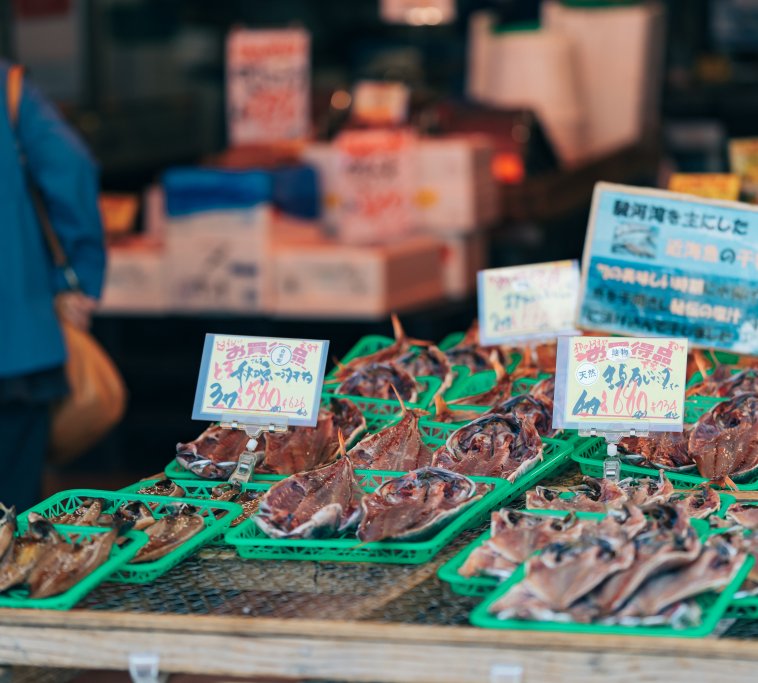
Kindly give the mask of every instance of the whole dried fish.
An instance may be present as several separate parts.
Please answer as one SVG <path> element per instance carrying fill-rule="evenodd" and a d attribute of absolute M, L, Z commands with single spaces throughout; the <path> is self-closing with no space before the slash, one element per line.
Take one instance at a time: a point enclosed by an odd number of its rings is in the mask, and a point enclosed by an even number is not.
<path fill-rule="evenodd" d="M 447 357 L 437 346 L 432 345 L 409 351 L 398 358 L 395 363 L 414 377 L 437 377 L 441 383 L 439 389 L 435 392 L 435 396 L 442 396 L 452 385 L 455 375 Z"/>
<path fill-rule="evenodd" d="M 341 383 L 337 389 L 337 393 L 350 395 L 384 399 L 394 398 L 394 388 L 404 401 L 415 402 L 418 397 L 418 386 L 413 376 L 396 364 L 391 362 L 381 364 L 375 363 L 359 367 Z"/>
<path fill-rule="evenodd" d="M 750 504 L 733 504 L 728 509 L 726 513 L 726 519 L 729 520 L 746 528 L 752 530 L 758 529 L 758 505 Z"/>
<path fill-rule="evenodd" d="M 698 519 L 703 519 L 714 513 L 718 512 L 721 506 L 721 500 L 719 494 L 709 486 L 705 485 L 687 493 L 683 493 L 675 494 L 670 497 L 669 502 L 677 506 L 682 512 L 686 516 Z"/>
<path fill-rule="evenodd" d="M 400 540 L 413 540 L 428 537 L 453 517 L 458 515 L 464 508 L 480 498 L 482 494 L 477 492 L 477 485 L 466 477 L 439 468 L 425 467 L 384 483 L 361 501 L 362 518 L 356 534 L 362 542 L 375 542 L 389 539 Z"/>
<path fill-rule="evenodd" d="M 81 505 L 71 513 L 66 513 L 50 518 L 51 523 L 86 526 L 97 526 L 103 511 L 104 500 L 100 499 L 91 499 L 83 501 Z"/>
<path fill-rule="evenodd" d="M 13 541 L 17 526 L 16 521 L 16 514 L 15 507 L 12 506 L 9 508 L 0 503 L 0 561 L 11 546 Z"/>
<path fill-rule="evenodd" d="M 425 411 L 408 409 L 401 400 L 402 416 L 398 422 L 375 433 L 366 436 L 350 450 L 350 458 L 355 468 L 404 472 L 431 465 L 432 454 L 423 441 L 419 427 L 419 419 L 425 415 Z"/>
<path fill-rule="evenodd" d="M 695 469 L 695 464 L 689 452 L 689 438 L 690 430 L 686 429 L 682 432 L 657 432 L 645 437 L 626 437 L 619 442 L 618 449 L 624 460 L 636 465 L 647 466 L 668 471 L 684 472 Z"/>
<path fill-rule="evenodd" d="M 283 433 L 267 433 L 264 437 L 265 443 L 263 461 L 258 469 L 262 472 L 277 474 L 292 474 L 313 469 L 334 461 L 338 454 L 339 445 L 337 435 L 340 430 L 350 444 L 365 428 L 366 424 L 362 413 L 352 401 L 332 398 L 328 409 L 323 407 L 319 413 L 316 427 L 290 429 Z"/>
<path fill-rule="evenodd" d="M 450 405 L 460 405 L 491 406 L 498 403 L 511 396 L 513 385 L 513 377 L 507 372 L 505 368 L 498 359 L 497 354 L 493 352 L 490 358 L 491 364 L 495 371 L 495 384 L 489 389 L 479 393 L 462 396 L 450 401 Z"/>
<path fill-rule="evenodd" d="M 228 479 L 237 466 L 240 455 L 244 452 L 250 438 L 244 430 L 226 429 L 214 424 L 205 430 L 200 436 L 190 443 L 177 443 L 176 461 L 183 467 L 197 476 L 208 479 Z"/>
<path fill-rule="evenodd" d="M 114 522 L 120 527 L 130 528 L 139 531 L 147 528 L 154 524 L 156 520 L 150 508 L 140 501 L 131 501 L 120 506 L 113 515 Z"/>
<path fill-rule="evenodd" d="M 360 514 L 360 500 L 364 493 L 358 484 L 350 460 L 344 456 L 335 462 L 319 469 L 294 475 L 273 485 L 265 494 L 260 503 L 258 514 L 253 518 L 260 529 L 271 538 L 318 538 L 329 537 L 354 527 Z"/>
<path fill-rule="evenodd" d="M 205 525 L 203 517 L 197 513 L 196 508 L 185 504 L 155 521 L 145 529 L 145 533 L 149 536 L 149 540 L 136 554 L 130 563 L 142 563 L 154 561 L 164 557 L 204 529 Z"/>
<path fill-rule="evenodd" d="M 597 479 L 585 476 L 580 485 L 569 488 L 570 497 L 561 497 L 562 491 L 541 486 L 537 486 L 526 493 L 526 507 L 532 509 L 544 509 L 591 512 L 604 512 L 611 508 L 622 506 L 628 499 L 627 493 L 615 482 L 608 479 Z"/>
<path fill-rule="evenodd" d="M 625 493 L 630 503 L 639 507 L 643 510 L 647 510 L 659 505 L 667 503 L 674 492 L 674 486 L 662 470 L 657 479 L 645 477 L 639 479 L 631 478 L 626 478 L 618 483 L 619 488 Z"/>
<path fill-rule="evenodd" d="M 155 495 L 171 497 L 182 497 L 186 495 L 184 489 L 175 482 L 169 479 L 163 479 L 151 485 L 145 486 L 137 491 L 138 494 L 147 495 Z"/>
<path fill-rule="evenodd" d="M 118 530 L 114 529 L 109 532 L 96 535 L 86 540 L 70 543 L 61 540 L 48 548 L 33 568 L 27 579 L 30 591 L 30 598 L 35 599 L 58 595 L 68 590 L 91 573 L 108 559 L 112 548 L 118 534 Z"/>
<path fill-rule="evenodd" d="M 541 439 L 533 423 L 527 419 L 522 419 L 512 414 L 493 414 L 480 417 L 450 434 L 445 444 L 434 453 L 432 465 L 470 476 L 495 476 L 513 481 L 535 467 L 542 459 L 543 448 Z"/>
<path fill-rule="evenodd" d="M 0 562 L 0 593 L 11 588 L 25 583 L 37 563 L 55 544 L 63 542 L 51 523 L 47 520 L 35 514 L 30 514 L 28 519 L 29 525 L 27 531 L 22 536 L 14 538 L 11 545 Z"/>
<path fill-rule="evenodd" d="M 568 515 L 563 518 L 549 517 L 507 509 L 503 509 L 492 513 L 490 538 L 483 544 L 474 549 L 460 569 L 459 574 L 466 577 L 485 575 L 507 578 L 515 568 L 536 551 L 560 539 L 565 540 L 577 539 L 584 528 L 574 515 Z"/>
<path fill-rule="evenodd" d="M 733 480 L 740 480 L 755 474 L 758 469 L 758 394 L 742 394 L 715 406 L 700 418 L 690 434 L 689 449 L 701 475 L 718 485 L 733 484 Z"/>

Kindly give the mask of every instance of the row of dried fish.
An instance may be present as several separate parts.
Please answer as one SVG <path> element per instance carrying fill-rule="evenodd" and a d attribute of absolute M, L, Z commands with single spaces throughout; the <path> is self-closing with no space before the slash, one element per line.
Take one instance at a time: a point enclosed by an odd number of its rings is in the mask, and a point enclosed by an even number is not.
<path fill-rule="evenodd" d="M 722 590 L 734 579 L 748 555 L 740 535 L 713 535 L 703 543 L 685 515 L 674 505 L 661 505 L 651 508 L 644 517 L 633 508 L 625 508 L 623 517 L 612 514 L 597 522 L 562 520 L 570 533 L 547 543 L 541 551 L 525 560 L 523 578 L 489 608 L 499 619 L 512 619 L 633 625 L 671 624 L 676 627 L 700 622 L 699 606 L 692 598 L 705 592 Z"/>
<path fill-rule="evenodd" d="M 689 387 L 686 393 L 687 397 L 696 396 L 731 398 L 743 393 L 758 393 L 758 359 L 749 357 L 744 358 L 741 366 L 733 366 L 717 363 L 710 369 L 702 351 L 696 350 L 692 354 L 693 360 L 701 375 L 701 380 Z"/>
<path fill-rule="evenodd" d="M 734 481 L 743 481 L 758 474 L 758 393 L 741 393 L 732 398 L 717 404 L 701 416 L 695 425 L 685 429 L 682 433 L 657 433 L 647 437 L 628 437 L 619 442 L 619 450 L 623 457 L 634 464 L 649 466 L 669 471 L 684 472 L 697 469 L 701 476 L 718 485 L 733 485 Z"/>
<path fill-rule="evenodd" d="M 195 507 L 185 503 L 177 503 L 161 516 L 156 516 L 157 503 L 146 504 L 137 500 L 124 503 L 111 513 L 105 512 L 106 502 L 102 499 L 94 498 L 85 500 L 72 512 L 50 517 L 48 522 L 59 524 L 111 527 L 120 531 L 131 529 L 145 532 L 149 537 L 148 541 L 136 554 L 131 563 L 151 562 L 164 557 L 204 529 L 206 521 Z M 184 493 L 180 486 L 168 480 L 142 490 L 156 494 L 177 497 Z"/>
<path fill-rule="evenodd" d="M 569 487 L 566 491 L 540 486 L 526 493 L 526 508 L 537 510 L 558 510 L 580 512 L 594 512 L 601 513 L 631 504 L 644 510 L 666 503 L 674 505 L 687 517 L 703 519 L 721 509 L 721 498 L 715 490 L 706 485 L 687 492 L 676 492 L 672 483 L 661 470 L 658 479 L 648 478 L 627 478 L 617 482 L 607 479 L 600 479 L 585 477 L 580 485 Z"/>
<path fill-rule="evenodd" d="M 290 474 L 316 468 L 334 461 L 338 453 L 338 432 L 342 433 L 348 444 L 353 443 L 366 429 L 365 419 L 356 405 L 347 399 L 332 399 L 327 407 L 320 409 L 316 427 L 291 429 L 283 433 L 266 433 L 260 438 L 257 449 L 262 459 L 256 471 L 273 474 Z M 248 444 L 249 438 L 245 431 L 228 429 L 215 425 L 206 430 L 192 442 L 176 444 L 176 462 L 195 475 L 205 479 L 226 480 L 232 474 Z"/>
<path fill-rule="evenodd" d="M 7 508 L 0 504 L 0 593 L 15 588 L 27 587 L 29 598 L 38 599 L 59 595 L 70 589 L 104 563 L 109 558 L 119 532 L 116 528 L 106 533 L 98 533 L 73 543 L 66 540 L 55 528 L 51 522 L 33 513 L 28 516 L 28 529 L 18 536 L 15 508 Z"/>
<path fill-rule="evenodd" d="M 432 535 L 449 520 L 482 496 L 485 491 L 468 478 L 439 468 L 423 467 L 385 482 L 369 494 L 357 482 L 350 458 L 344 456 L 334 463 L 316 470 L 293 475 L 273 485 L 262 497 L 257 515 L 252 519 L 267 536 L 274 538 L 324 538 L 353 533 L 363 542 L 374 542 L 386 540 L 418 540 Z"/>

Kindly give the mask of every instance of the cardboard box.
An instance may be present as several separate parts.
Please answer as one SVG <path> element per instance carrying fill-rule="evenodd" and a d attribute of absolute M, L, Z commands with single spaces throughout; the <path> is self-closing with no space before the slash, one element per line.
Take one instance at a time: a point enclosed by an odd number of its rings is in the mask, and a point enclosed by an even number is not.
<path fill-rule="evenodd" d="M 401 244 L 380 246 L 348 246 L 325 240 L 318 244 L 277 246 L 274 251 L 274 272 L 275 310 L 278 315 L 346 318 L 381 318 L 393 311 L 399 311 L 434 302 L 445 297 L 442 272 L 443 244 L 437 239 L 420 237 L 406 240 Z"/>
<path fill-rule="evenodd" d="M 444 245 L 443 258 L 443 277 L 446 295 L 454 300 L 464 298 L 475 291 L 477 272 L 487 267 L 488 259 L 487 251 L 489 241 L 486 233 L 477 232 L 469 234 L 441 237 Z"/>
<path fill-rule="evenodd" d="M 160 241 L 148 236 L 138 236 L 109 245 L 106 277 L 99 310 L 103 312 L 164 312 L 169 306 L 166 271 L 166 256 L 164 246 Z"/>
<path fill-rule="evenodd" d="M 193 213 L 182 217 L 169 217 L 166 226 L 166 250 L 170 304 L 174 311 L 230 312 L 250 313 L 267 311 L 270 304 L 270 285 L 271 271 L 270 248 L 271 211 L 269 204 L 258 204 L 255 208 Z"/>

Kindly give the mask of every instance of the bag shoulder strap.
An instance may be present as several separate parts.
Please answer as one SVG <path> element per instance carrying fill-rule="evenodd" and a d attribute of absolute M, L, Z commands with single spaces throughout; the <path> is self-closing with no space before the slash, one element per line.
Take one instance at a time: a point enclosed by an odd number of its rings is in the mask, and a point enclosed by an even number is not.
<path fill-rule="evenodd" d="M 75 272 L 71 267 L 66 254 L 52 225 L 40 191 L 30 176 L 18 135 L 18 122 L 21 98 L 23 91 L 24 68 L 19 65 L 12 65 L 7 72 L 6 93 L 8 116 L 15 137 L 20 159 L 27 179 L 27 184 L 38 219 L 46 242 L 54 263 L 58 267 L 62 269 L 68 285 L 73 290 L 79 290 L 79 282 Z"/>

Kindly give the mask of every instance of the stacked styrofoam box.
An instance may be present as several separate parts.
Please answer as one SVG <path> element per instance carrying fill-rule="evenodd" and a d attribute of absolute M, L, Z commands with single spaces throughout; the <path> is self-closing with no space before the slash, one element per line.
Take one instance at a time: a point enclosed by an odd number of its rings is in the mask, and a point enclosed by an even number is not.
<path fill-rule="evenodd" d="M 164 247 L 160 241 L 150 236 L 143 236 L 122 241 L 109 246 L 106 275 L 100 306 L 100 311 L 116 313 L 128 312 L 139 313 L 145 312 L 154 313 L 163 312 L 169 308 Z"/>
<path fill-rule="evenodd" d="M 181 216 L 169 216 L 166 223 L 166 258 L 170 307 L 176 311 L 238 312 L 243 313 L 264 312 L 268 310 L 271 294 L 270 230 L 271 212 L 269 204 L 261 203 L 251 208 L 203 211 Z"/>
<path fill-rule="evenodd" d="M 665 15 L 663 7 L 658 2 L 645 2 L 628 6 L 582 8 L 568 7 L 554 0 L 542 4 L 542 21 L 547 30 L 559 32 L 572 41 L 587 125 L 587 156 L 598 156 L 638 142 L 648 130 L 656 126 L 659 119 L 665 32 Z"/>

